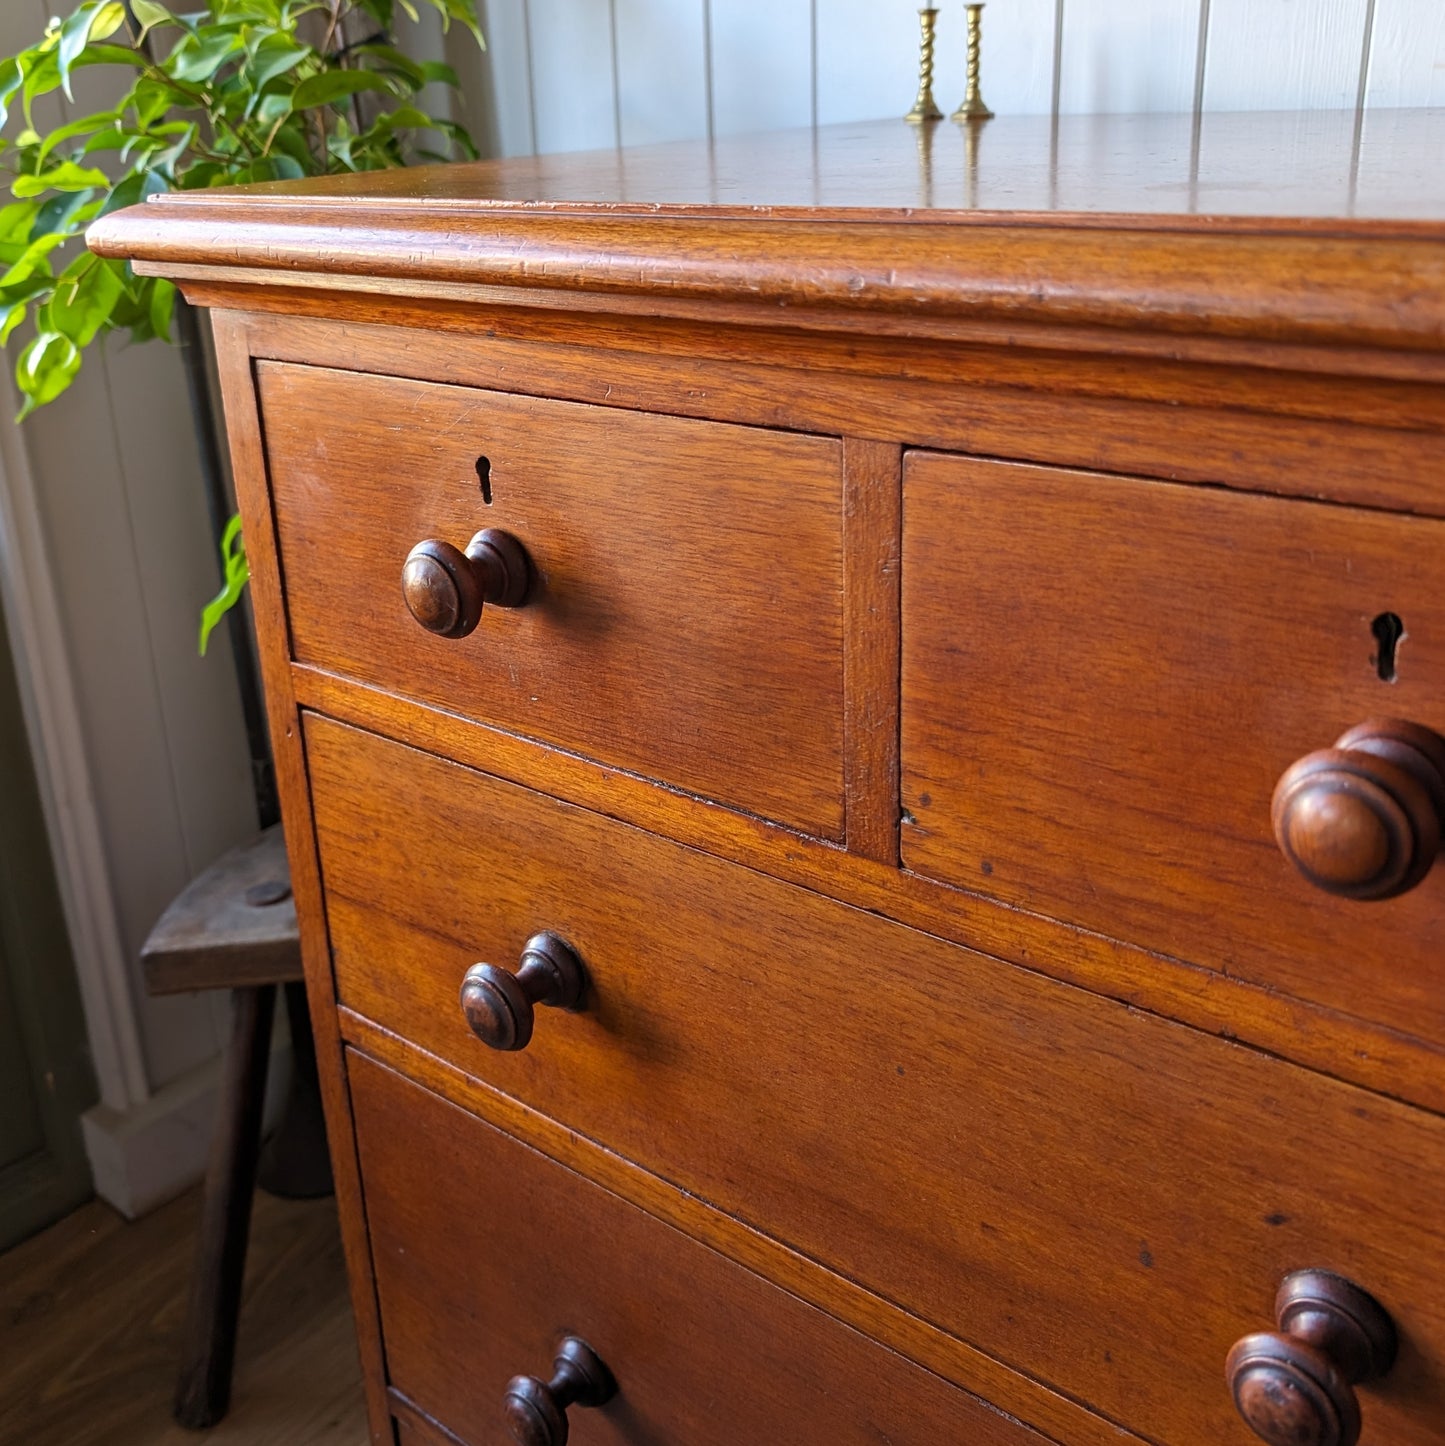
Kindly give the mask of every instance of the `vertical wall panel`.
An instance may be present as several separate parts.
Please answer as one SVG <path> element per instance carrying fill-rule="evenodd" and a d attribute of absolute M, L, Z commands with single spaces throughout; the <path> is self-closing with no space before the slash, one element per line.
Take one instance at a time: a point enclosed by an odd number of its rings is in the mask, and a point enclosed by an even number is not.
<path fill-rule="evenodd" d="M 1054 0 L 996 0 L 984 10 L 981 79 L 984 100 L 999 114 L 1047 114 L 1052 108 L 1056 5 Z M 960 3 L 952 3 L 940 18 L 950 20 L 950 42 L 958 45 L 957 56 L 944 80 L 939 103 L 951 111 L 963 97 L 964 83 L 963 23 Z"/>
<path fill-rule="evenodd" d="M 1124 5 L 1115 0 L 1065 0 L 1060 109 L 1072 114 L 1121 114 L 1188 111 L 1193 107 L 1201 0 L 1162 0 Z"/>
<path fill-rule="evenodd" d="M 612 54 L 611 7 L 607 0 L 529 0 L 537 151 L 548 152 L 602 148 L 616 144 Z"/>
<path fill-rule="evenodd" d="M 1373 48 L 1370 60 L 1367 106 L 1376 107 L 1445 106 L 1445 4 L 1440 0 L 1377 0 Z"/>
<path fill-rule="evenodd" d="M 816 0 L 818 33 L 818 119 L 823 124 L 903 115 L 909 108 L 916 92 L 919 27 L 916 10 L 900 0 Z M 939 97 L 943 104 L 950 89 L 946 73 Z M 940 58 L 940 73 L 946 71 Z"/>
<path fill-rule="evenodd" d="M 805 125 L 811 122 L 812 86 L 812 0 L 711 0 L 715 132 L 720 135 Z"/>
<path fill-rule="evenodd" d="M 705 137 L 708 125 L 706 44 L 703 0 L 615 0 L 621 140 L 626 145 Z"/>
<path fill-rule="evenodd" d="M 467 126 L 484 156 L 530 155 L 536 147 L 532 123 L 532 104 L 527 15 L 528 0 L 483 0 L 478 9 L 487 43 L 486 52 L 481 52 L 463 26 L 453 25 L 445 37 L 443 58 L 457 71 L 462 90 L 451 101 L 457 119 Z"/>
<path fill-rule="evenodd" d="M 1204 101 L 1205 109 L 1219 111 L 1352 108 L 1356 102 L 1368 0 L 1212 0 Z"/>

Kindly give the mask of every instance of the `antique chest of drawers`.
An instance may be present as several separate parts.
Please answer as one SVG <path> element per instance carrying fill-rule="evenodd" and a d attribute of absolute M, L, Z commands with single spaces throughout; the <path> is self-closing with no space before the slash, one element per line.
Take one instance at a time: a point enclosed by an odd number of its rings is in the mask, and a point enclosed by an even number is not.
<path fill-rule="evenodd" d="M 1445 186 L 1437 166 L 1445 117 L 1422 112 L 1355 134 L 1330 117 L 1223 118 L 1200 145 L 1187 120 L 857 127 L 645 152 L 519 161 L 164 198 L 99 223 L 91 244 L 177 282 L 213 314 L 375 1443 L 666 1446 L 1108 1443 L 1424 1446 L 1445 1441 L 1445 872 L 1436 867 L 1445 793 Z"/>

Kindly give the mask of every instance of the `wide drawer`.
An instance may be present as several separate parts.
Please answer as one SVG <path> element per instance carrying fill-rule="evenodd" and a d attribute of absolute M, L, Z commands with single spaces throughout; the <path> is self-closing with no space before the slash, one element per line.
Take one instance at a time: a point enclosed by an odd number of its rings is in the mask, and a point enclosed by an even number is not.
<path fill-rule="evenodd" d="M 256 371 L 294 657 L 832 839 L 842 833 L 842 551 L 841 446 L 836 440 L 275 363 L 260 363 Z M 415 543 L 434 538 L 461 548 L 482 528 L 502 529 L 520 541 L 531 561 L 532 589 L 521 608 L 487 607 L 471 635 L 446 639 L 427 632 L 410 616 L 400 587 L 403 565 Z"/>
<path fill-rule="evenodd" d="M 1400 897 L 1371 900 L 1333 896 L 1295 872 L 1273 840 L 1272 795 L 1287 768 L 1381 714 L 1445 732 L 1445 523 L 1304 502 L 914 452 L 905 459 L 902 630 L 902 857 L 910 870 L 1438 1042 L 1445 1042 L 1445 865 Z M 1312 820 L 1326 845 L 1347 837 L 1350 817 L 1323 809 Z"/>
<path fill-rule="evenodd" d="M 1042 1438 L 567 1169 L 360 1055 L 347 1057 L 389 1385 L 461 1439 L 478 1446 L 511 1441 L 502 1414 L 509 1379 L 519 1374 L 548 1379 L 558 1342 L 571 1336 L 584 1341 L 616 1379 L 616 1395 L 601 1408 L 569 1408 L 570 1440 L 580 1446 L 759 1446 L 784 1442 L 807 1446 L 934 1446 L 948 1441 L 988 1446 L 1044 1446 Z"/>
<path fill-rule="evenodd" d="M 1445 1121 L 957 947 L 576 808 L 314 716 L 304 725 L 340 1003 L 1016 1367 L 1169 1446 L 1247 1442 L 1224 1384 L 1224 1359 L 1237 1337 L 1269 1326 L 1276 1283 L 1299 1268 L 1336 1270 L 1376 1294 L 1395 1319 L 1405 1344 L 1386 1384 L 1364 1390 L 1371 1440 L 1438 1446 L 1445 1387 Z M 591 980 L 581 1013 L 539 1007 L 530 1046 L 512 1054 L 487 1049 L 469 1032 L 457 1000 L 464 973 L 478 959 L 514 969 L 527 939 L 550 930 L 577 951 Z"/>

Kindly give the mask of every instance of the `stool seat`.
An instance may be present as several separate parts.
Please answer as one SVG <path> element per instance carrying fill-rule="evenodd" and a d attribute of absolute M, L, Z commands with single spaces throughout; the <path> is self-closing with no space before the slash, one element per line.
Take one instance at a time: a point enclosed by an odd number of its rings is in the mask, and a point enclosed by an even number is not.
<path fill-rule="evenodd" d="M 197 877 L 177 896 L 154 926 L 140 953 L 147 991 L 157 995 L 217 988 L 238 988 L 299 981 L 303 977 L 296 915 L 282 830 L 277 824 L 224 855 Z"/>

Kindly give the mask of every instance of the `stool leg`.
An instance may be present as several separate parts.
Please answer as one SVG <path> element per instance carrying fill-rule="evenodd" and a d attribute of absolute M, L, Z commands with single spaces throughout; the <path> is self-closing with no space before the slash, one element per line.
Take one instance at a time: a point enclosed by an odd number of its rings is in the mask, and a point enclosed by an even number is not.
<path fill-rule="evenodd" d="M 289 1199 L 314 1199 L 334 1193 L 317 1066 L 304 982 L 296 981 L 282 985 L 290 1031 L 292 1063 L 289 1086 L 278 1125 L 262 1150 L 256 1181 L 267 1193 Z"/>
<path fill-rule="evenodd" d="M 174 1418 L 185 1427 L 199 1430 L 220 1421 L 228 1407 L 247 1240 L 258 1156 L 275 994 L 275 985 L 233 990 L 234 1017 L 231 1040 L 225 1052 L 217 1122 L 205 1180 L 200 1238 L 190 1295 L 181 1368 L 174 1403 Z"/>

